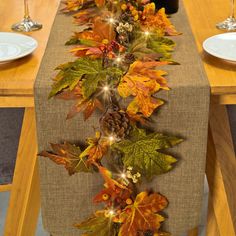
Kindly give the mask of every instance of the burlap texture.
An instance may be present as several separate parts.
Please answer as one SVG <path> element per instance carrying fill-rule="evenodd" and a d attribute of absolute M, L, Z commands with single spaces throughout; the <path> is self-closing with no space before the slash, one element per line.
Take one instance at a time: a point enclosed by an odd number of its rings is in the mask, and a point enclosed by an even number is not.
<path fill-rule="evenodd" d="M 182 65 L 170 66 L 165 67 L 169 74 L 168 78 L 169 84 L 172 89 L 168 92 L 164 91 L 157 95 L 168 102 L 159 111 L 153 128 L 158 131 L 162 131 L 186 138 L 183 143 L 168 151 L 179 157 L 179 162 L 173 171 L 158 177 L 150 184 L 144 184 L 145 188 L 150 187 L 168 197 L 170 203 L 166 213 L 169 217 L 164 225 L 165 229 L 171 232 L 174 236 L 178 236 L 197 225 L 199 221 L 202 201 L 207 137 L 209 94 L 209 88 L 186 15 L 181 1 L 180 11 L 171 18 L 176 28 L 184 34 L 173 38 L 178 43 L 173 58 Z M 56 17 L 44 57 L 37 78 L 35 86 L 35 102 L 39 151 L 48 150 L 50 142 L 56 143 L 64 141 L 77 142 L 83 142 L 88 137 L 94 136 L 94 127 L 98 127 L 98 121 L 100 114 L 93 115 L 88 121 L 84 122 L 81 114 L 71 120 L 66 121 L 66 115 L 73 102 L 53 99 L 49 100 L 47 98 L 51 87 L 54 68 L 58 65 L 75 59 L 64 45 L 74 30 L 71 17 L 59 13 Z M 74 223 L 78 222 L 91 215 L 95 208 L 92 202 L 93 196 L 101 189 L 103 181 L 98 174 L 79 174 L 69 177 L 65 169 L 44 158 L 40 158 L 40 169 L 42 212 L 44 226 L 46 230 L 54 236 L 67 236 L 80 235 L 79 231 L 73 227 Z"/>

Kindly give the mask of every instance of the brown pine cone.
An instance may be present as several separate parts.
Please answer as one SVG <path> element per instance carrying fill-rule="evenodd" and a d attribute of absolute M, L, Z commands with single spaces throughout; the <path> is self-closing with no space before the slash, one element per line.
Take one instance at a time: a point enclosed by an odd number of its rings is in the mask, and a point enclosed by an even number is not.
<path fill-rule="evenodd" d="M 109 112 L 102 117 L 100 121 L 100 125 L 103 133 L 106 135 L 114 135 L 118 138 L 123 138 L 129 134 L 131 128 L 129 118 L 127 114 L 123 111 L 112 111 L 114 112 Z"/>
<path fill-rule="evenodd" d="M 135 57 L 134 54 L 131 53 L 127 53 L 125 56 L 124 61 L 126 64 L 131 64 L 135 61 Z"/>

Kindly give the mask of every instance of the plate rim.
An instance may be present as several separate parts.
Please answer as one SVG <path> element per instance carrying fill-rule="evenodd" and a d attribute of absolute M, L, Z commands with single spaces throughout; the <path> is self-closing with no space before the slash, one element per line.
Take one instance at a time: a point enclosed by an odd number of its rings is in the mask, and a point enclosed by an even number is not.
<path fill-rule="evenodd" d="M 236 57 L 234 58 L 229 57 L 225 56 L 220 56 L 220 55 L 213 52 L 207 49 L 206 44 L 207 42 L 213 38 L 215 38 L 221 35 L 225 35 L 234 34 L 236 37 L 236 32 L 227 32 L 229 33 L 225 33 L 217 34 L 207 38 L 208 39 L 205 39 L 202 45 L 204 50 L 209 54 L 215 57 L 225 60 L 233 62 L 236 62 Z"/>
<path fill-rule="evenodd" d="M 23 38 L 27 38 L 33 41 L 34 41 L 35 45 L 34 47 L 33 47 L 29 50 L 24 53 L 17 55 L 19 56 L 12 57 L 6 60 L 4 59 L 3 61 L 0 57 L 0 63 L 8 62 L 19 59 L 26 56 L 31 54 L 38 46 L 38 41 L 34 38 L 30 36 L 24 34 L 12 32 L 0 32 L 0 35 L 3 34 L 16 35 Z"/>

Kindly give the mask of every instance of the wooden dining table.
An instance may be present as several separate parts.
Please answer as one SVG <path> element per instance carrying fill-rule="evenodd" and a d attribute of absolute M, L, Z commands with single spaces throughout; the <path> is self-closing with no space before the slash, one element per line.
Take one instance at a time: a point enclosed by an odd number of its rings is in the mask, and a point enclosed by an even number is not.
<path fill-rule="evenodd" d="M 202 48 L 202 44 L 205 39 L 211 36 L 222 32 L 215 28 L 215 24 L 227 17 L 229 13 L 230 1 L 220 0 L 183 0 L 184 4 L 195 39 L 198 50 L 204 66 L 211 90 L 211 98 L 209 124 L 209 131 L 207 157 L 206 172 L 210 190 L 208 207 L 207 232 L 208 236 L 236 236 L 236 161 L 226 107 L 226 105 L 236 104 L 236 64 L 218 59 L 205 53 Z M 37 144 L 34 105 L 34 92 L 33 87 L 42 58 L 45 51 L 51 28 L 60 0 L 33 0 L 29 1 L 30 7 L 30 12 L 33 18 L 39 21 L 43 24 L 43 29 L 35 32 L 27 33 L 38 41 L 39 45 L 33 54 L 21 59 L 0 65 L 0 108 L 18 108 L 20 107 L 25 109 L 13 180 L 12 185 L 0 185 L 0 191 L 10 191 L 10 198 L 4 230 L 4 236 L 34 236 L 38 219 L 40 204 L 39 179 L 37 165 Z M 20 4 L 18 0 L 13 0 L 9 1 L 0 1 L 0 32 L 11 32 L 10 26 L 21 19 L 23 14 L 23 0 Z M 197 235 L 197 225 L 195 229 L 189 231 L 189 235 Z"/>

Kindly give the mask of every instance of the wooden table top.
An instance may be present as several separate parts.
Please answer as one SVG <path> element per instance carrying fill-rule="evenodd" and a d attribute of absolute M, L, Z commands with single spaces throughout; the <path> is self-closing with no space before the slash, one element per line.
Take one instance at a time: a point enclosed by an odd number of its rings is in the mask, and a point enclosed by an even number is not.
<path fill-rule="evenodd" d="M 60 0 L 30 0 L 29 3 L 30 16 L 31 16 L 33 20 L 38 21 L 43 24 L 43 29 L 33 32 L 27 33 L 27 35 L 34 37 L 38 42 L 38 47 L 33 54 L 28 56 L 9 63 L 0 64 L 0 96 L 33 96 L 33 88 L 36 77 L 46 46 L 50 32 Z M 22 19 L 24 11 L 24 7 L 23 0 L 11 0 L 9 1 L 0 1 L 0 32 L 11 32 L 11 24 L 18 22 Z"/>
<path fill-rule="evenodd" d="M 209 55 L 202 50 L 202 44 L 208 37 L 225 32 L 216 29 L 215 25 L 220 22 L 226 19 L 230 14 L 231 0 L 183 0 L 184 4 L 196 42 L 200 55 L 204 63 L 205 70 L 211 87 L 211 93 L 214 95 L 228 94 L 232 94 L 236 93 L 236 63 L 232 63 L 221 60 Z"/>
<path fill-rule="evenodd" d="M 228 16 L 230 8 L 230 0 L 199 0 L 195 1 L 191 0 L 183 0 L 197 44 L 198 49 L 204 63 L 205 69 L 210 83 L 212 94 L 215 95 L 236 94 L 236 64 L 229 63 L 210 56 L 203 52 L 202 47 L 202 43 L 206 38 L 222 32 L 215 28 L 215 24 Z M 37 39 L 39 43 L 39 46 L 33 54 L 24 58 L 5 64 L 0 64 L 0 96 L 14 96 L 33 97 L 33 85 L 43 56 L 53 20 L 58 6 L 59 0 L 33 0 L 28 3 L 30 3 L 30 10 L 32 18 L 39 21 L 43 24 L 43 29 L 29 34 Z M 0 1 L 0 21 L 5 23 L 0 25 L 0 31 L 11 31 L 10 28 L 12 24 L 20 20 L 23 14 L 23 0 L 21 5 L 18 0 L 13 0 L 9 1 Z"/>

